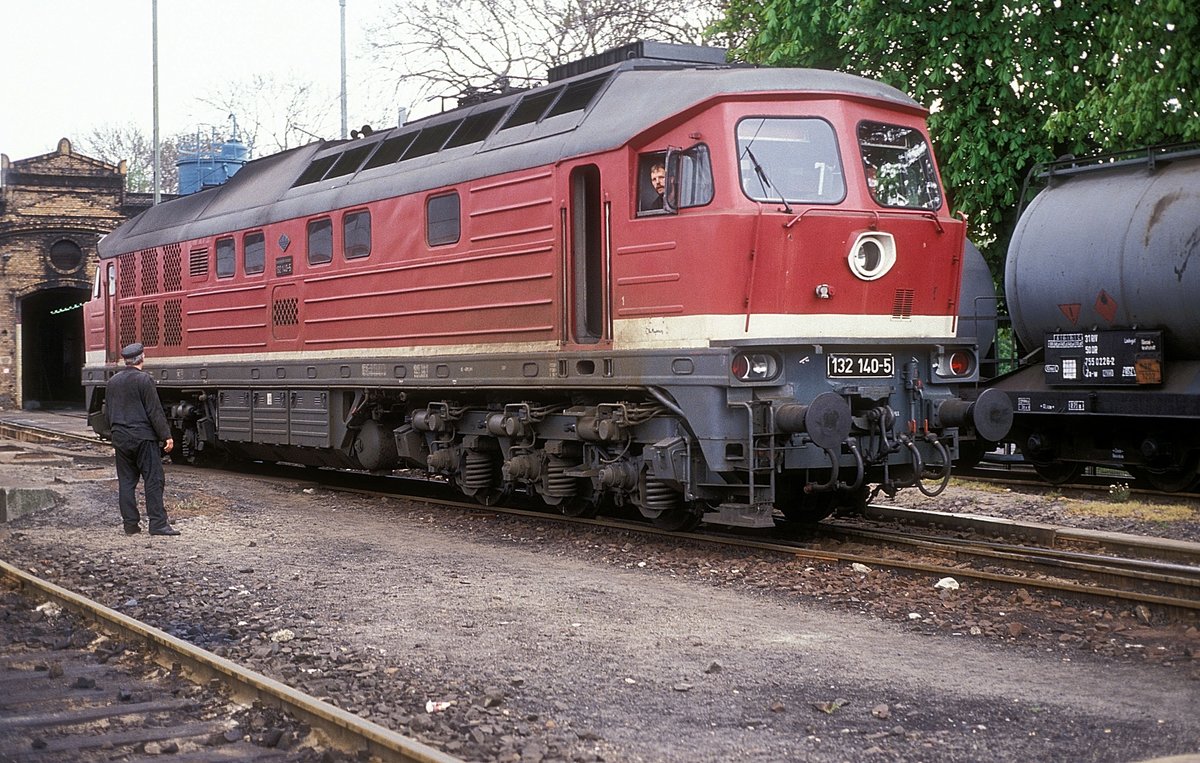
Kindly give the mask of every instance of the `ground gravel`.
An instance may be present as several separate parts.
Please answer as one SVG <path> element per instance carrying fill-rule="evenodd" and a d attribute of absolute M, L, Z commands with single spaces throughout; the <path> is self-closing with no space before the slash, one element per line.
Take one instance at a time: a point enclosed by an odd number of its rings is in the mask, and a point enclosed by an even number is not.
<path fill-rule="evenodd" d="M 2 557 L 178 635 L 465 759 L 511 761 L 1020 761 L 1037 760 L 1130 761 L 1200 751 L 1200 633 L 1194 623 L 1167 622 L 1153 613 L 965 582 L 956 592 L 940 592 L 923 576 L 794 561 L 771 555 L 661 542 L 623 531 L 566 529 L 550 521 L 511 518 L 323 490 L 300 480 L 270 480 L 172 466 L 168 471 L 167 506 L 180 538 L 125 537 L 121 532 L 111 463 L 77 458 L 72 462 L 0 466 L 2 483 L 47 485 L 59 496 L 55 505 L 15 520 L 0 531 Z M 944 497 L 921 505 L 965 511 L 978 503 L 1043 504 L 1049 520 L 1063 495 L 1003 500 L 1004 492 L 954 484 Z"/>

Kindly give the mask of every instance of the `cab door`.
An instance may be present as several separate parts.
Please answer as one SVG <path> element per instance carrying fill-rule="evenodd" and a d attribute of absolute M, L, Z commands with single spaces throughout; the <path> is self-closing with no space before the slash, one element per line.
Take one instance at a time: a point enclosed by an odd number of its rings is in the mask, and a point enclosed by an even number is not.
<path fill-rule="evenodd" d="M 568 208 L 566 212 L 566 296 L 567 314 L 565 343 L 581 345 L 611 344 L 611 312 L 609 302 L 608 274 L 609 268 L 608 246 L 609 238 L 608 222 L 611 218 L 611 206 L 602 198 L 600 169 L 595 165 L 590 164 L 572 168 L 569 179 L 570 187 Z"/>

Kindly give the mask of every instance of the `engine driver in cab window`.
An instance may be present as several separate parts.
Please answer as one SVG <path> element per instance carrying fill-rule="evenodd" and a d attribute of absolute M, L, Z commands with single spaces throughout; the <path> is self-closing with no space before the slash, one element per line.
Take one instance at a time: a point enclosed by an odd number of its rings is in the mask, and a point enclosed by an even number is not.
<path fill-rule="evenodd" d="M 665 211 L 664 198 L 667 172 L 665 162 L 667 155 L 663 152 L 657 152 L 644 155 L 639 159 L 638 206 L 639 214 L 647 214 Z"/>
<path fill-rule="evenodd" d="M 647 216 L 659 214 L 676 214 L 681 209 L 707 205 L 712 201 L 714 193 L 712 166 L 708 146 L 702 143 L 697 143 L 686 149 L 672 148 L 665 152 L 652 152 L 639 156 L 637 186 L 638 216 Z"/>

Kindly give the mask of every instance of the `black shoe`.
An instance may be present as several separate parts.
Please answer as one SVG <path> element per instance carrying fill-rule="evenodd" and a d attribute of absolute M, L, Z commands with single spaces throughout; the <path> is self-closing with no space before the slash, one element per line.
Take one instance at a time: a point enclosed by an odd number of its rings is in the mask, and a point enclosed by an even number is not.
<path fill-rule="evenodd" d="M 137 534 L 141 532 L 141 528 L 139 524 L 124 524 L 124 534 L 129 535 Z"/>
<path fill-rule="evenodd" d="M 156 536 L 177 536 L 181 534 L 180 532 L 169 525 L 163 526 L 165 527 L 155 529 L 155 528 L 150 529 L 149 534 Z"/>

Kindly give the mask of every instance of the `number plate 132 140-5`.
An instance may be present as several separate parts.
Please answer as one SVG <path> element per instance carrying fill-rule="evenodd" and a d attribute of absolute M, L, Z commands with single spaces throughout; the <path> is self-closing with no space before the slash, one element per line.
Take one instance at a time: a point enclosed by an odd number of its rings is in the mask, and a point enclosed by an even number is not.
<path fill-rule="evenodd" d="M 893 377 L 895 370 L 895 364 L 894 357 L 889 354 L 858 354 L 837 353 L 827 355 L 827 375 L 831 378 L 878 378 Z"/>

